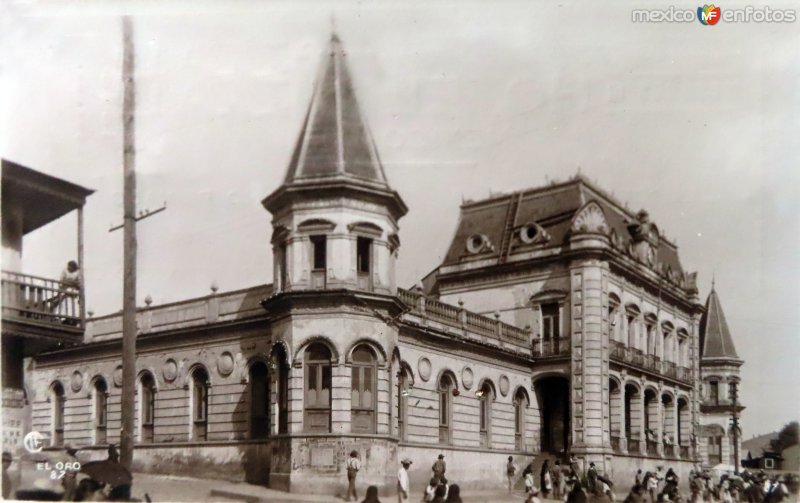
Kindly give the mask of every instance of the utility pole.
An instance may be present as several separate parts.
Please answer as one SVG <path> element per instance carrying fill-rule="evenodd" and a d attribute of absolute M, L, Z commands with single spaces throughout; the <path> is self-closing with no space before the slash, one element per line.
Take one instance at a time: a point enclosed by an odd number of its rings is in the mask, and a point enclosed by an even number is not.
<path fill-rule="evenodd" d="M 733 435 L 734 465 L 734 472 L 737 476 L 739 473 L 739 435 L 738 398 L 738 382 L 731 382 L 729 385 L 729 392 L 732 405 L 731 416 L 731 427 Z"/>
<path fill-rule="evenodd" d="M 122 22 L 123 34 L 123 82 L 124 86 L 123 109 L 124 185 L 123 230 L 124 236 L 123 243 L 123 353 L 122 357 L 123 371 L 123 381 L 121 403 L 122 426 L 120 440 L 120 462 L 128 469 L 132 469 L 134 434 L 135 387 L 136 371 L 135 367 L 136 353 L 136 256 L 137 248 L 135 215 L 136 211 L 135 144 L 135 126 L 134 121 L 135 99 L 133 29 L 131 16 L 123 16 Z"/>
<path fill-rule="evenodd" d="M 134 78 L 135 62 L 133 40 L 133 26 L 131 16 L 122 16 L 123 40 L 123 82 L 124 86 L 123 107 L 123 140 L 124 154 L 123 165 L 124 179 L 123 224 L 110 228 L 109 233 L 122 228 L 124 236 L 123 241 L 123 343 L 122 354 L 123 376 L 121 404 L 122 426 L 120 438 L 120 463 L 128 469 L 132 469 L 134 438 L 135 386 L 136 382 L 136 339 L 137 335 L 136 312 L 136 261 L 137 253 L 136 222 L 166 209 L 166 205 L 153 211 L 145 210 L 136 215 L 135 138 L 135 82 Z"/>

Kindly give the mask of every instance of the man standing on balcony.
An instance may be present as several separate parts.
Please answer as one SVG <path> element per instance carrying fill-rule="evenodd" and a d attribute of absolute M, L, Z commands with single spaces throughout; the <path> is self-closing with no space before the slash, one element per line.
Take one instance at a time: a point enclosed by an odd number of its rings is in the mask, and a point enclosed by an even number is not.
<path fill-rule="evenodd" d="M 81 283 L 79 267 L 76 261 L 72 260 L 68 262 L 66 267 L 62 273 L 60 279 L 60 285 L 62 290 L 72 289 L 76 291 L 81 289 Z"/>

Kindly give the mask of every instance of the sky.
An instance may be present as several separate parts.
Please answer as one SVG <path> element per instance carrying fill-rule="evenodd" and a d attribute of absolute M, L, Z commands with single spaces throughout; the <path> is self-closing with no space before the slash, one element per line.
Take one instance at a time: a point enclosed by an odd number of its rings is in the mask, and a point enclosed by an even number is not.
<path fill-rule="evenodd" d="M 96 190 L 85 207 L 85 269 L 88 308 L 99 316 L 122 308 L 122 232 L 108 233 L 122 218 L 121 14 L 133 15 L 136 51 L 137 208 L 154 209 L 167 202 L 167 210 L 138 224 L 138 302 L 148 295 L 158 304 L 208 294 L 213 282 L 223 291 L 271 282 L 270 216 L 259 202 L 281 183 L 312 92 L 314 79 L 333 25 L 343 42 L 363 114 L 369 124 L 390 182 L 411 209 L 400 222 L 399 284 L 408 288 L 440 263 L 454 233 L 461 202 L 564 180 L 579 172 L 636 210 L 645 207 L 662 232 L 677 243 L 685 270 L 697 271 L 703 300 L 714 279 L 739 355 L 747 361 L 741 370 L 744 438 L 770 431 L 800 417 L 800 318 L 796 315 L 800 293 L 800 140 L 800 23 L 633 23 L 631 10 L 645 6 L 640 2 L 503 1 L 491 2 L 342 1 L 270 2 L 41 2 L 11 0 L 0 5 L 0 153 L 5 158 Z M 76 219 L 72 213 L 24 238 L 23 271 L 57 278 L 67 261 L 76 257 Z M 646 8 L 667 9 L 673 3 L 653 1 Z M 795 4 L 774 2 L 769 8 L 796 8 Z M 763 5 L 726 2 L 723 8 Z"/>

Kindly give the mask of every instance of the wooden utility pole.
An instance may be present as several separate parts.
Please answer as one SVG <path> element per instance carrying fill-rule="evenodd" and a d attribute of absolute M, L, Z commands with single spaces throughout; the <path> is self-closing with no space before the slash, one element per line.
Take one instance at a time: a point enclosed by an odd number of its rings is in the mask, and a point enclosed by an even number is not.
<path fill-rule="evenodd" d="M 132 469 L 134 436 L 136 336 L 136 255 L 137 249 L 136 228 L 135 134 L 134 120 L 135 100 L 133 29 L 131 16 L 124 16 L 122 20 L 123 38 L 123 82 L 124 86 L 123 107 L 124 182 L 123 265 L 123 352 L 122 356 L 123 378 L 121 405 L 122 426 L 120 440 L 120 462 L 128 469 Z"/>

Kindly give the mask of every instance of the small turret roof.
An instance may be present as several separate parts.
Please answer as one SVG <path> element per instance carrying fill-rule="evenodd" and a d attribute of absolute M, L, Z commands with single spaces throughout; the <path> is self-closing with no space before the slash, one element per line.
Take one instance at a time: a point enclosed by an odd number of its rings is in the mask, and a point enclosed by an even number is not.
<path fill-rule="evenodd" d="M 718 295 L 713 286 L 706 301 L 705 312 L 701 318 L 700 325 L 700 336 L 701 358 L 706 359 L 712 358 L 717 359 L 723 358 L 737 360 L 739 359 L 730 332 Z"/>

